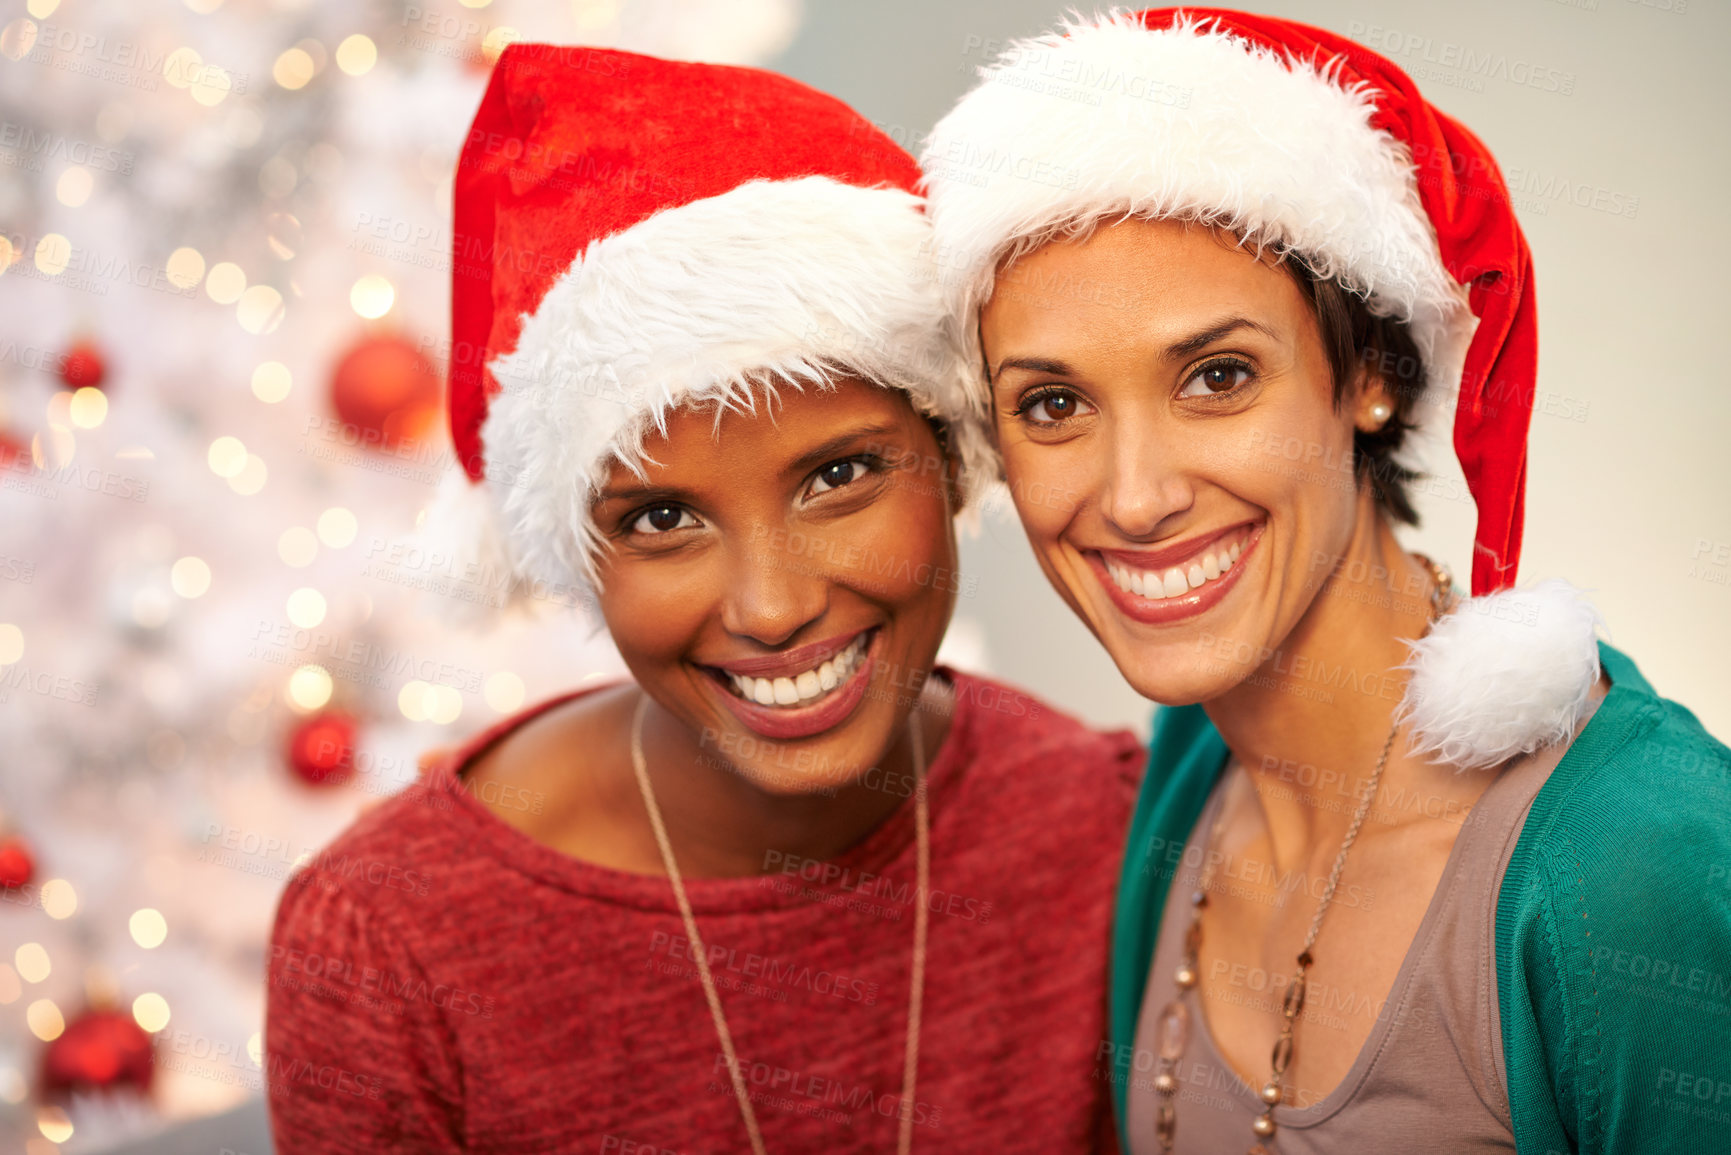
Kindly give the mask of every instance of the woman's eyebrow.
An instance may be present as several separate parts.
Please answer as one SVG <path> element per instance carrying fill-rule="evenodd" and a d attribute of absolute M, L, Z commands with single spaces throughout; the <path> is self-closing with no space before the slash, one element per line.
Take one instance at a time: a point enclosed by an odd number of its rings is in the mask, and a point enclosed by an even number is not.
<path fill-rule="evenodd" d="M 634 480 L 618 485 L 610 485 L 597 492 L 593 500 L 595 504 L 625 500 L 638 501 L 652 498 L 672 501 L 683 500 L 690 496 L 686 491 L 679 487 L 638 482 Z"/>
<path fill-rule="evenodd" d="M 1004 370 L 1013 368 L 1060 376 L 1069 376 L 1073 374 L 1072 368 L 1066 363 L 1060 360 L 1031 357 L 1014 357 L 1003 360 L 990 373 L 990 379 L 995 380 Z"/>
<path fill-rule="evenodd" d="M 1247 329 L 1260 333 L 1273 340 L 1281 340 L 1280 335 L 1266 325 L 1246 317 L 1230 317 L 1175 342 L 1168 347 L 1167 353 L 1168 359 L 1180 359 L 1193 355 L 1218 340 L 1240 329 Z"/>
<path fill-rule="evenodd" d="M 802 474 L 851 448 L 857 446 L 862 439 L 884 440 L 899 433 L 899 427 L 892 424 L 875 424 L 868 426 L 854 428 L 831 438 L 807 451 L 791 462 L 782 470 L 786 474 Z"/>
<path fill-rule="evenodd" d="M 1246 317 L 1229 317 L 1208 326 L 1174 342 L 1166 349 L 1166 358 L 1174 360 L 1189 357 L 1224 337 L 1240 329 L 1252 330 L 1274 340 L 1281 340 L 1280 335 L 1268 326 Z M 1075 371 L 1068 363 L 1057 359 L 1037 357 L 1010 357 L 1000 362 L 989 374 L 989 380 L 994 381 L 1007 369 L 1021 369 L 1033 372 L 1066 377 L 1075 376 Z"/>

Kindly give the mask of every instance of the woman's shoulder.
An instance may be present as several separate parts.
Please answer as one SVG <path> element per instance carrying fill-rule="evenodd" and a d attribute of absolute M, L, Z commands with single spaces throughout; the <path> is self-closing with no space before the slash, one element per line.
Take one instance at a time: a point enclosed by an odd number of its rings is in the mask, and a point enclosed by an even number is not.
<path fill-rule="evenodd" d="M 330 843 L 300 860 L 279 904 L 278 934 L 287 933 L 302 924 L 350 920 L 397 923 L 416 922 L 410 915 L 427 904 L 412 901 L 438 893 L 447 904 L 469 885 L 494 886 L 498 880 L 487 878 L 491 857 L 475 852 L 503 833 L 488 815 L 518 827 L 539 821 L 561 803 L 547 794 L 540 770 L 548 750 L 617 706 L 609 689 L 552 698 L 504 719 L 456 747 L 430 757 L 421 778 L 395 794 L 365 809 Z"/>
<path fill-rule="evenodd" d="M 599 756 L 623 744 L 637 696 L 634 683 L 621 682 L 553 698 L 502 722 L 457 751 L 447 764 L 450 778 L 511 826 L 535 825 L 530 819 L 563 809 L 567 800 L 561 795 L 586 784 L 582 769 L 594 766 Z M 519 805 L 517 794 L 540 799 L 542 805 L 529 812 Z M 574 759 L 572 751 L 582 751 L 586 757 Z"/>
<path fill-rule="evenodd" d="M 1731 991 L 1731 754 L 1686 708 L 1657 694 L 1626 656 L 1602 646 L 1602 662 L 1613 688 L 1537 793 L 1507 865 L 1496 914 L 1498 978 L 1516 1128 L 1546 1128 L 1556 1114 L 1585 1150 L 1699 1150 L 1708 1123 L 1691 1112 L 1687 1092 L 1700 1078 L 1715 1086 L 1731 1077 L 1722 1044 Z"/>
<path fill-rule="evenodd" d="M 1651 857 L 1664 846 L 1691 853 L 1714 849 L 1731 850 L 1731 749 L 1708 732 L 1689 709 L 1658 694 L 1626 655 L 1602 644 L 1602 664 L 1612 679 L 1612 689 L 1590 723 L 1583 729 L 1539 793 L 1528 821 L 1536 838 L 1563 843 L 1613 868 L 1626 853 Z"/>

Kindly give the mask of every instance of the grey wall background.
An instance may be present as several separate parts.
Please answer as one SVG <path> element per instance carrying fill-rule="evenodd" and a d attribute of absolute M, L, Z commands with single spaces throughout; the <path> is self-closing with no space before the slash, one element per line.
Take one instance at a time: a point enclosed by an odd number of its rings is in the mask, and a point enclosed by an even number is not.
<path fill-rule="evenodd" d="M 1731 5 L 1722 0 L 1459 0 L 1399 3 L 1370 0 L 1262 0 L 1256 10 L 1328 28 L 1374 46 L 1409 71 L 1431 101 L 1475 130 L 1501 161 L 1534 254 L 1541 334 L 1539 395 L 1532 427 L 1523 581 L 1558 575 L 1594 591 L 1614 643 L 1632 654 L 1659 691 L 1688 705 L 1723 739 L 1731 732 L 1731 379 L 1725 350 L 1731 241 L 1718 218 L 1731 170 L 1724 119 L 1731 106 L 1723 46 L 1731 39 Z M 1000 42 L 1051 28 L 1065 9 L 1055 0 L 809 0 L 798 36 L 774 67 L 845 99 L 913 150 Z M 965 567 L 978 576 L 978 596 L 961 600 L 956 631 L 962 650 L 982 643 L 990 668 L 1096 723 L 1147 727 L 1148 709 L 1045 583 L 1013 518 L 1004 517 L 964 545 Z M 1425 507 L 1426 525 L 1410 542 L 1467 574 L 1473 518 L 1470 502 Z M 1441 65 L 1466 53 L 1491 62 L 1489 75 Z M 1513 83 L 1536 69 L 1568 93 Z"/>

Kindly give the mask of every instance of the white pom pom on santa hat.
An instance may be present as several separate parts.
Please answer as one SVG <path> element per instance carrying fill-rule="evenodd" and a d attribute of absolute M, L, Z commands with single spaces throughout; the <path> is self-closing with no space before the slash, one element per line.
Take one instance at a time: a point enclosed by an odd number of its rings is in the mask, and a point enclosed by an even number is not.
<path fill-rule="evenodd" d="M 1578 724 L 1601 670 L 1595 632 L 1602 619 L 1581 590 L 1558 578 L 1524 588 L 1511 589 L 1463 600 L 1422 638 L 1410 644 L 1413 652 L 1405 667 L 1412 674 L 1397 717 L 1410 725 L 1411 750 L 1465 770 L 1488 767 L 1570 737 Z"/>

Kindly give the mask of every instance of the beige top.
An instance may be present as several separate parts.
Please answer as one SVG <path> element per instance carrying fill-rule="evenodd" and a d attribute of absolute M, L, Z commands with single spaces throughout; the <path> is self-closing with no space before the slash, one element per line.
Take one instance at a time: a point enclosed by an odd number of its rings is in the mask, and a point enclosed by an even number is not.
<path fill-rule="evenodd" d="M 1558 759 L 1541 755 L 1520 760 L 1499 775 L 1473 806 L 1371 1033 L 1343 1081 L 1321 1101 L 1302 1108 L 1281 1105 L 1273 1114 L 1279 1129 L 1270 1147 L 1280 1155 L 1341 1155 L 1356 1152 L 1514 1152 L 1501 1040 L 1494 955 L 1496 905 L 1502 879 L 1532 802 Z M 1191 1040 L 1177 1067 L 1176 1152 L 1191 1155 L 1243 1152 L 1256 1140 L 1250 1125 L 1263 1108 L 1254 1089 L 1241 1080 L 1219 1053 L 1191 994 Z M 1178 872 L 1169 891 L 1137 1031 L 1127 1116 L 1131 1155 L 1156 1155 L 1156 1030 L 1161 1011 L 1177 992 L 1172 975 L 1179 961 L 1198 871 L 1187 866 Z M 1228 777 L 1222 775 L 1195 829 L 1210 830 Z M 1278 1013 L 1279 991 L 1269 994 L 1271 1013 Z"/>

